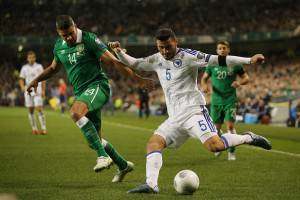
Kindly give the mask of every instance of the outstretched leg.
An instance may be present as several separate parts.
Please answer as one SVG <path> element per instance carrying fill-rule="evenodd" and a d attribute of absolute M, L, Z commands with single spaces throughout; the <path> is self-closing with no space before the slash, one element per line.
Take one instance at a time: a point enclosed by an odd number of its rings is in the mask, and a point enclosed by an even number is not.
<path fill-rule="evenodd" d="M 106 168 L 110 168 L 108 167 L 113 163 L 111 158 L 108 155 L 104 149 L 101 142 L 96 129 L 94 125 L 86 116 L 88 112 L 88 109 L 86 104 L 82 102 L 78 101 L 76 101 L 73 105 L 71 109 L 71 115 L 73 120 L 80 129 L 81 131 L 84 135 L 88 142 L 93 148 L 97 153 L 98 157 L 96 166 L 95 166 L 93 171 L 98 172 Z"/>
<path fill-rule="evenodd" d="M 213 152 L 223 151 L 231 147 L 235 147 L 243 144 L 247 144 L 263 148 L 267 150 L 273 149 L 272 148 L 271 143 L 265 138 L 261 136 L 255 134 L 249 131 L 247 132 L 246 132 L 242 135 L 226 133 L 224 134 L 220 137 L 215 135 L 205 141 L 204 145 L 205 145 L 207 149 Z"/>
<path fill-rule="evenodd" d="M 142 185 L 128 191 L 128 193 L 157 193 L 159 192 L 158 185 L 158 179 L 160 170 L 162 166 L 163 161 L 162 158 L 162 150 L 166 147 L 166 143 L 164 139 L 164 138 L 157 134 L 153 134 L 155 135 L 152 135 L 147 144 L 146 166 L 146 184 Z"/>

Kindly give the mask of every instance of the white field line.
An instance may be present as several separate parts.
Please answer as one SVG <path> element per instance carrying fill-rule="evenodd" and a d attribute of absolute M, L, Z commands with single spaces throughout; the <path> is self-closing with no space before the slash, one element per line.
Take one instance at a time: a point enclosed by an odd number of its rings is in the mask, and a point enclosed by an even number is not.
<path fill-rule="evenodd" d="M 113 126 L 124 128 L 135 130 L 149 132 L 154 132 L 154 130 L 131 125 L 127 125 L 119 123 L 111 122 L 107 121 L 103 121 L 104 124 L 107 124 Z M 277 150 L 271 150 L 267 151 L 260 148 L 255 147 L 251 146 L 239 146 L 241 147 L 251 149 L 257 150 L 265 152 L 274 153 L 290 156 L 295 157 L 299 157 L 300 159 L 300 154 L 299 154 L 288 152 Z"/>
<path fill-rule="evenodd" d="M 104 124 L 107 124 L 113 126 L 130 129 L 135 130 L 148 132 L 152 133 L 154 132 L 154 128 L 153 130 L 151 129 L 141 127 L 130 125 L 128 125 L 120 123 L 111 122 L 107 121 L 103 121 Z M 254 149 L 260 151 L 272 153 L 276 153 L 278 154 L 285 155 L 289 156 L 296 157 L 300 158 L 300 154 L 299 154 L 288 152 L 277 150 L 271 150 L 267 151 L 260 148 L 255 147 L 251 146 L 247 146 L 243 145 L 244 146 L 239 146 L 241 147 L 250 149 Z M 56 115 L 61 115 L 61 117 L 71 118 L 69 116 L 64 114 L 62 115 L 58 113 L 53 114 Z M 52 115 L 54 115 L 51 113 L 46 113 Z"/>

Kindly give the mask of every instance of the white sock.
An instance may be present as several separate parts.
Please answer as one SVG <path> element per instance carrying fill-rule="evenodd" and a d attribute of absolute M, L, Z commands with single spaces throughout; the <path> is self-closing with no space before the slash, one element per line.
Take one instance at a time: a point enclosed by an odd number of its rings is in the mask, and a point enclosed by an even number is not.
<path fill-rule="evenodd" d="M 158 186 L 158 178 L 160 169 L 162 166 L 163 161 L 162 160 L 162 156 L 161 152 L 157 151 L 155 151 L 150 153 L 149 153 L 146 158 L 146 182 L 150 187 L 154 188 Z"/>
<path fill-rule="evenodd" d="M 240 135 L 236 134 L 226 133 L 221 136 L 222 141 L 223 140 L 225 148 L 226 149 L 230 147 L 237 146 L 243 144 L 252 142 L 252 140 L 251 136 L 246 134 L 247 135 Z"/>
<path fill-rule="evenodd" d="M 30 124 L 32 128 L 32 130 L 37 130 L 37 125 L 36 124 L 35 117 L 34 113 L 28 113 L 28 116 Z"/>
<path fill-rule="evenodd" d="M 46 123 L 45 116 L 43 112 L 39 112 L 38 119 L 39 117 L 39 120 L 42 130 L 46 130 Z"/>

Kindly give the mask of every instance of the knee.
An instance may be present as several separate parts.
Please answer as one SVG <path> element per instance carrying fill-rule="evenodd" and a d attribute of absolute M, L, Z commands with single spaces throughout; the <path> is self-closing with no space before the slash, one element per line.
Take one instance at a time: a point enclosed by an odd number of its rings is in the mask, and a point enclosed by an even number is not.
<path fill-rule="evenodd" d="M 214 137 L 216 138 L 211 138 L 206 141 L 205 144 L 206 148 L 210 151 L 212 152 L 216 152 L 223 151 L 225 148 L 223 141 L 218 137 Z"/>
<path fill-rule="evenodd" d="M 74 122 L 76 122 L 80 119 L 87 114 L 88 110 L 87 106 L 85 106 L 87 105 L 81 102 L 75 102 L 72 107 L 70 111 L 71 118 L 72 118 Z"/>
<path fill-rule="evenodd" d="M 76 122 L 82 117 L 80 113 L 76 111 L 72 111 L 71 109 L 70 113 L 71 117 L 72 118 L 74 122 Z"/>
<path fill-rule="evenodd" d="M 155 151 L 160 151 L 164 149 L 166 145 L 166 144 L 164 140 L 161 136 L 157 135 L 153 135 L 149 140 L 147 144 L 147 153 L 149 153 Z"/>

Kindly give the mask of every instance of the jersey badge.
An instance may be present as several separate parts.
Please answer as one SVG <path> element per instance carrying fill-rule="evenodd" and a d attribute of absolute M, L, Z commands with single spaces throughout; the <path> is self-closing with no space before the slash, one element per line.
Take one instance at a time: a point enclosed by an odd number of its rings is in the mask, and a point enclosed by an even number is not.
<path fill-rule="evenodd" d="M 180 59 L 175 59 L 173 62 L 173 64 L 176 68 L 180 68 L 182 65 L 182 60 Z"/>
<path fill-rule="evenodd" d="M 77 55 L 80 56 L 78 55 L 83 55 L 84 53 L 84 48 L 85 50 L 84 45 L 85 44 L 78 44 L 76 47 Z"/>

